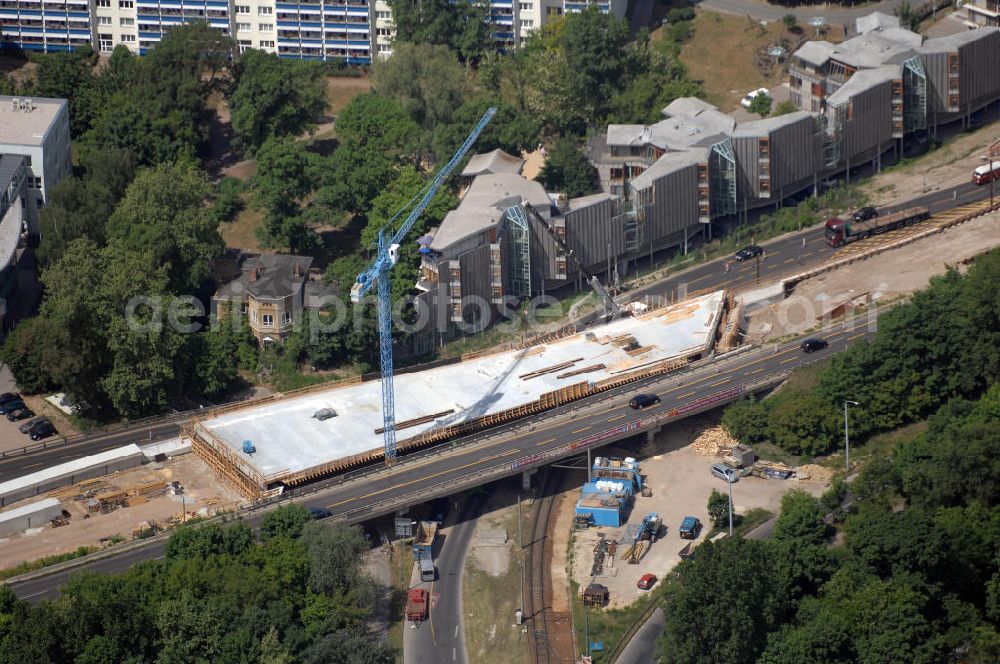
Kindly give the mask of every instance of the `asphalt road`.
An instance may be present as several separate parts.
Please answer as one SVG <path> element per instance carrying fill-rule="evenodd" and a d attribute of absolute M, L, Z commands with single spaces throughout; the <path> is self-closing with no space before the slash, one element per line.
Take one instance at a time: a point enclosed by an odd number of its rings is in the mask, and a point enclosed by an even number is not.
<path fill-rule="evenodd" d="M 178 437 L 182 419 L 141 428 L 133 428 L 90 436 L 65 444 L 56 443 L 52 446 L 25 454 L 0 460 L 0 482 L 5 481 L 52 466 L 85 456 L 95 454 L 131 443 L 143 444 Z M 25 435 L 26 445 L 32 443 Z"/>
<path fill-rule="evenodd" d="M 446 663 L 465 664 L 466 658 L 462 625 L 462 577 L 465 559 L 480 512 L 482 501 L 481 497 L 472 497 L 465 502 L 453 525 L 449 529 L 435 560 L 438 571 L 438 578 L 430 587 L 432 602 L 429 619 L 416 629 L 407 629 L 404 635 L 404 664 L 441 664 Z"/>
<path fill-rule="evenodd" d="M 380 514 L 380 501 L 424 494 L 429 498 L 435 493 L 448 493 L 447 486 L 471 474 L 530 455 L 544 452 L 653 414 L 658 414 L 718 393 L 774 372 L 789 370 L 807 361 L 828 356 L 873 333 L 864 322 L 823 335 L 830 343 L 829 348 L 809 355 L 803 354 L 795 342 L 752 350 L 700 369 L 610 391 L 603 398 L 537 422 L 527 429 L 488 437 L 440 455 L 418 456 L 371 476 L 348 480 L 308 496 L 300 502 L 308 507 L 325 507 L 337 515 L 350 514 L 352 521 L 359 522 Z M 19 597 L 39 598 L 52 597 L 67 575 L 60 574 L 11 585 Z M 162 549 L 154 548 L 99 561 L 89 568 L 106 572 L 122 571 L 141 559 L 160 556 Z M 628 406 L 628 399 L 638 392 L 656 392 L 661 398 L 661 403 L 638 412 Z M 252 526 L 261 517 L 247 519 Z"/>

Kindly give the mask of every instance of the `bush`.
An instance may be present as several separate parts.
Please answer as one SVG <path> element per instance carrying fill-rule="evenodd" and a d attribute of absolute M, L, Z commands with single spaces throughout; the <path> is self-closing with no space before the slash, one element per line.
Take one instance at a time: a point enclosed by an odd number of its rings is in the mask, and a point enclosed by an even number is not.
<path fill-rule="evenodd" d="M 225 177 L 218 183 L 213 210 L 218 221 L 232 221 L 244 207 L 241 195 L 244 189 L 244 184 L 241 180 L 231 177 Z"/>
<path fill-rule="evenodd" d="M 692 21 L 695 17 L 696 13 L 693 7 L 677 7 L 669 10 L 666 15 L 666 20 L 671 23 L 676 23 L 686 21 Z"/>
<path fill-rule="evenodd" d="M 709 515 L 712 520 L 714 527 L 720 529 L 728 527 L 729 519 L 729 500 L 728 495 L 713 489 L 708 501 L 708 509 Z M 734 513 L 734 527 L 738 519 Z"/>

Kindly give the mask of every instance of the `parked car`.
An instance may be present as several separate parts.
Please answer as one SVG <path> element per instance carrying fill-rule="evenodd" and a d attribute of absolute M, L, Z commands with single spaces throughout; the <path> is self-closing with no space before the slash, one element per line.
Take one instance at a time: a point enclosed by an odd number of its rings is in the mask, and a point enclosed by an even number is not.
<path fill-rule="evenodd" d="M 654 394 L 640 394 L 630 399 L 629 406 L 634 409 L 642 409 L 657 404 L 661 402 L 660 398 Z"/>
<path fill-rule="evenodd" d="M 685 516 L 678 529 L 679 534 L 682 539 L 696 539 L 701 529 L 701 523 L 698 518 L 691 516 Z"/>
<path fill-rule="evenodd" d="M 637 587 L 642 590 L 649 590 L 654 586 L 658 579 L 656 575 L 650 573 L 646 573 L 640 578 L 637 583 Z"/>
<path fill-rule="evenodd" d="M 853 213 L 852 217 L 852 221 L 856 222 L 860 222 L 879 217 L 878 211 L 875 207 L 869 206 L 861 208 Z"/>
<path fill-rule="evenodd" d="M 0 394 L 0 405 L 11 401 L 17 400 L 21 400 L 21 396 L 17 393 L 8 392 Z"/>
<path fill-rule="evenodd" d="M 308 509 L 310 516 L 314 519 L 324 519 L 333 516 L 333 512 L 329 510 L 330 509 L 313 507 Z"/>
<path fill-rule="evenodd" d="M 757 245 L 750 245 L 743 248 L 736 252 L 733 257 L 737 262 L 742 262 L 763 254 L 764 252 L 763 248 Z"/>
<path fill-rule="evenodd" d="M 711 468 L 711 474 L 729 483 L 734 483 L 740 480 L 737 471 L 722 464 L 714 464 Z"/>
<path fill-rule="evenodd" d="M 15 410 L 26 408 L 26 404 L 19 398 L 0 404 L 0 414 L 5 415 Z"/>
<path fill-rule="evenodd" d="M 7 417 L 8 421 L 13 422 L 23 420 L 29 418 L 34 417 L 34 413 L 29 408 L 25 407 L 23 408 L 19 408 L 7 413 Z"/>
<path fill-rule="evenodd" d="M 44 416 L 37 416 L 19 425 L 19 429 L 21 433 L 26 434 L 30 433 L 30 430 L 36 426 L 43 421 L 48 421 L 48 418 Z"/>
<path fill-rule="evenodd" d="M 829 344 L 826 340 L 815 338 L 810 338 L 803 341 L 800 345 L 800 350 L 805 353 L 809 353 L 827 348 Z"/>
<path fill-rule="evenodd" d="M 37 441 L 55 435 L 57 431 L 50 421 L 41 422 L 36 428 L 32 429 L 29 435 L 32 441 Z"/>
<path fill-rule="evenodd" d="M 763 87 L 747 93 L 741 101 L 741 105 L 745 108 L 749 108 L 752 104 L 753 100 L 758 96 L 762 94 L 765 95 L 769 95 L 769 90 Z"/>

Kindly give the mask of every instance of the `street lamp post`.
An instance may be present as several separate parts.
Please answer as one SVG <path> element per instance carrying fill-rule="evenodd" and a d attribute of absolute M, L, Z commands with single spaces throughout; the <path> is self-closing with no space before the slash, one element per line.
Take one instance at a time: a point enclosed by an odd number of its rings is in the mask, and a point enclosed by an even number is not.
<path fill-rule="evenodd" d="M 732 537 L 733 533 L 733 509 L 732 486 L 732 482 L 727 479 L 729 494 L 729 536 Z"/>
<path fill-rule="evenodd" d="M 848 405 L 859 406 L 858 402 L 850 400 L 845 400 L 843 404 L 844 408 L 844 426 L 845 448 L 845 467 L 847 472 L 849 473 L 850 466 L 849 459 L 849 441 L 848 418 Z"/>

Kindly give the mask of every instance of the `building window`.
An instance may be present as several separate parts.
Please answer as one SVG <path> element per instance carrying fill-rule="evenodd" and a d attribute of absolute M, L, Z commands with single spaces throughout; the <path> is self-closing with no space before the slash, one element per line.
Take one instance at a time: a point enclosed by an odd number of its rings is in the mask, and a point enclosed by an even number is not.
<path fill-rule="evenodd" d="M 391 19 L 391 12 L 387 11 L 377 11 L 376 14 L 377 19 L 386 20 Z"/>
<path fill-rule="evenodd" d="M 120 27 L 131 27 L 135 25 L 135 19 L 133 18 L 122 17 L 120 20 Z"/>
<path fill-rule="evenodd" d="M 273 32 L 273 24 L 267 23 L 261 23 L 257 26 L 260 32 Z"/>
<path fill-rule="evenodd" d="M 97 0 L 97 2 L 96 6 L 99 7 L 106 8 L 110 8 L 111 6 L 111 0 Z"/>
<path fill-rule="evenodd" d="M 112 18 L 109 16 L 99 16 L 98 21 L 99 25 L 112 25 Z"/>
<path fill-rule="evenodd" d="M 246 314 L 248 310 L 248 304 L 244 301 L 242 304 L 241 302 L 241 306 L 240 310 L 242 314 Z"/>
<path fill-rule="evenodd" d="M 124 9 L 129 9 L 134 8 L 134 0 L 118 0 L 118 7 Z"/>
<path fill-rule="evenodd" d="M 236 14 L 250 14 L 250 6 L 244 5 L 235 5 Z"/>
<path fill-rule="evenodd" d="M 273 8 L 271 7 L 262 6 L 258 8 L 258 15 L 269 15 L 273 14 Z"/>
<path fill-rule="evenodd" d="M 522 28 L 533 28 L 533 20 L 529 19 L 522 19 L 521 24 Z"/>
<path fill-rule="evenodd" d="M 282 315 L 282 324 L 285 325 L 290 324 L 292 321 L 292 314 L 289 312 L 284 312 Z"/>
<path fill-rule="evenodd" d="M 121 41 L 124 42 L 133 43 L 137 40 L 135 35 L 128 34 L 124 34 L 122 35 L 121 36 Z"/>
<path fill-rule="evenodd" d="M 391 29 L 387 28 L 377 28 L 375 33 L 379 36 L 391 36 Z"/>
<path fill-rule="evenodd" d="M 252 310 L 250 313 L 251 320 L 254 322 L 258 321 L 257 320 L 257 314 L 256 310 Z"/>
<path fill-rule="evenodd" d="M 259 44 L 261 48 L 274 48 L 276 42 L 272 41 L 263 40 L 259 42 Z"/>
<path fill-rule="evenodd" d="M 251 23 L 237 23 L 236 26 L 238 32 L 247 32 L 251 30 Z"/>
<path fill-rule="evenodd" d="M 273 316 L 270 314 L 263 314 L 262 317 L 263 326 L 269 327 L 273 325 Z"/>
<path fill-rule="evenodd" d="M 522 11 L 530 11 L 533 9 L 533 5 L 534 4 L 530 3 L 521 2 L 520 4 L 519 2 L 519 9 Z"/>
<path fill-rule="evenodd" d="M 238 40 L 239 50 L 240 54 L 245 52 L 252 47 L 252 42 L 249 40 Z"/>

